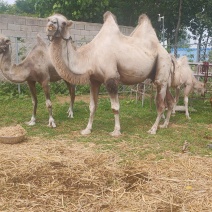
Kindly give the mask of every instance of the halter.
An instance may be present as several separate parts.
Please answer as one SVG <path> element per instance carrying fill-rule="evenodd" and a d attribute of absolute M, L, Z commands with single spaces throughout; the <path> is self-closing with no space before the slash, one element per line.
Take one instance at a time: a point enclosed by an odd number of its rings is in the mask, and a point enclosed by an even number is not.
<path fill-rule="evenodd" d="M 57 29 L 53 35 L 51 36 L 52 35 L 48 35 L 48 39 L 50 42 L 53 41 L 54 38 L 59 34 L 63 40 L 68 41 L 70 40 L 73 41 L 72 37 L 70 35 L 69 38 L 64 38 L 59 29 L 59 25 L 58 20 L 56 17 Z"/>

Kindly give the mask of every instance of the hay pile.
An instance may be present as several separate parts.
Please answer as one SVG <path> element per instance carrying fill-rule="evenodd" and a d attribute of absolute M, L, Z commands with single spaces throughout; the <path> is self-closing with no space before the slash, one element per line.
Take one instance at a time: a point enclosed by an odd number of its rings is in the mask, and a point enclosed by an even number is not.
<path fill-rule="evenodd" d="M 25 129 L 21 126 L 19 125 L 15 125 L 17 126 L 12 126 L 4 127 L 0 128 L 0 137 L 17 137 L 25 135 L 26 133 Z"/>
<path fill-rule="evenodd" d="M 166 160 L 155 161 L 151 160 L 141 161 L 137 160 L 129 162 L 123 161 L 116 155 L 112 152 L 100 150 L 94 143 L 85 144 L 70 142 L 58 138 L 57 140 L 45 141 L 38 138 L 29 138 L 27 142 L 11 146 L 2 144 L 0 150 L 0 211 L 25 211 L 29 212 L 46 211 L 75 211 L 92 212 L 103 211 L 107 212 L 112 211 L 130 212 L 133 211 L 156 212 L 199 211 L 212 211 L 212 158 L 194 157 L 186 155 L 180 155 L 166 154 Z"/>

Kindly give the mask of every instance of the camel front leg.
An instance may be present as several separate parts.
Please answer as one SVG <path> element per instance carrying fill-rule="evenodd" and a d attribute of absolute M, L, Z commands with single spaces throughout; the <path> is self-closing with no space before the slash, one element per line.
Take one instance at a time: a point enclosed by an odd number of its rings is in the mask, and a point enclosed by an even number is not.
<path fill-rule="evenodd" d="M 180 92 L 180 88 L 177 87 L 175 90 L 175 100 L 172 112 L 173 115 L 175 115 L 176 111 L 176 105 L 178 104 L 179 100 Z"/>
<path fill-rule="evenodd" d="M 36 124 L 36 117 L 37 105 L 38 101 L 37 101 L 36 86 L 35 87 L 36 83 L 35 81 L 27 81 L 27 83 L 29 87 L 31 93 L 33 108 L 32 116 L 30 121 L 25 123 L 28 124 L 26 125 L 32 126 Z"/>
<path fill-rule="evenodd" d="M 99 91 L 101 84 L 102 83 L 92 80 L 91 79 L 90 92 L 90 106 L 89 104 L 90 113 L 89 120 L 86 128 L 83 130 L 81 132 L 82 135 L 87 135 L 91 133 L 93 122 L 94 115 L 97 108 L 98 98 Z"/>
<path fill-rule="evenodd" d="M 156 132 L 158 128 L 159 123 L 163 113 L 164 113 L 165 109 L 165 103 L 164 101 L 166 93 L 166 87 L 159 88 L 161 87 L 159 86 L 157 86 L 156 103 L 157 113 L 157 117 L 155 121 L 155 122 L 151 128 L 148 132 L 148 133 L 152 134 L 156 134 Z"/>
<path fill-rule="evenodd" d="M 172 95 L 169 90 L 169 88 L 167 88 L 166 93 L 166 97 L 165 97 L 168 109 L 167 113 L 166 118 L 163 125 L 160 125 L 160 128 L 167 128 L 169 123 L 170 117 L 173 110 L 174 104 L 175 106 L 175 101 Z"/>
<path fill-rule="evenodd" d="M 188 107 L 188 96 L 192 89 L 192 87 L 187 85 L 184 90 L 184 100 L 185 110 L 185 114 L 187 119 L 191 119 L 189 114 Z"/>
<path fill-rule="evenodd" d="M 118 96 L 118 81 L 115 79 L 111 78 L 106 81 L 106 88 L 109 94 L 111 103 L 111 108 L 114 114 L 114 118 L 115 122 L 114 131 L 109 134 L 113 136 L 115 137 L 119 137 L 117 136 L 121 135 L 120 129 L 120 125 L 119 112 L 120 106 Z"/>
<path fill-rule="evenodd" d="M 75 85 L 68 83 L 70 82 L 65 81 L 66 84 L 68 88 L 70 96 L 70 104 L 69 108 L 67 112 L 68 113 L 68 117 L 73 118 L 73 108 L 75 100 Z"/>
<path fill-rule="evenodd" d="M 48 126 L 53 128 L 57 127 L 56 126 L 54 119 L 52 115 L 52 104 L 50 98 L 50 90 L 49 81 L 43 81 L 45 82 L 41 82 L 43 83 L 41 84 L 45 95 L 46 101 L 46 106 L 48 110 L 49 114 L 49 121 Z"/>
<path fill-rule="evenodd" d="M 111 108 L 114 114 L 114 118 L 115 122 L 114 131 L 109 134 L 115 137 L 117 137 L 121 135 L 120 128 L 120 123 L 119 114 L 120 106 L 118 96 L 118 94 L 114 95 L 111 95 L 110 93 Z"/>

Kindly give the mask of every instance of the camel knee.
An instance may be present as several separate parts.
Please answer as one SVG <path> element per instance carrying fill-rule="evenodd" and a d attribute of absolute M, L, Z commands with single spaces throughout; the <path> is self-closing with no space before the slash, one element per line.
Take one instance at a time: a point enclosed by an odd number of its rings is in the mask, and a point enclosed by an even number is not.
<path fill-rule="evenodd" d="M 119 114 L 119 110 L 113 109 L 112 107 L 112 111 L 114 115 Z"/>
<path fill-rule="evenodd" d="M 118 83 L 116 79 L 112 78 L 110 79 L 108 79 L 105 83 L 106 88 L 109 94 L 114 95 L 112 94 L 117 94 L 118 92 Z"/>
<path fill-rule="evenodd" d="M 52 108 L 52 104 L 50 100 L 46 100 L 46 107 L 48 108 Z"/>

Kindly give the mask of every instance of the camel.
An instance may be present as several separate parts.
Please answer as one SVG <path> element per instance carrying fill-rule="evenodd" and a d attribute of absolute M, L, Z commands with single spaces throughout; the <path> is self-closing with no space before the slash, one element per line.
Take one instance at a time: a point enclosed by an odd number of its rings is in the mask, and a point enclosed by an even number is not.
<path fill-rule="evenodd" d="M 173 63 L 173 69 L 175 69 L 171 72 L 173 73 L 172 78 L 171 87 L 175 89 L 175 104 L 172 113 L 175 114 L 175 112 L 176 106 L 179 100 L 180 90 L 184 85 L 184 96 L 185 114 L 187 119 L 191 119 L 189 115 L 188 108 L 188 97 L 192 90 L 196 91 L 196 92 L 202 94 L 200 95 L 204 96 L 206 91 L 205 84 L 196 79 L 188 63 L 188 60 L 186 56 L 183 56 L 177 59 L 172 55 L 171 56 Z"/>
<path fill-rule="evenodd" d="M 105 85 L 110 97 L 111 104 L 111 108 L 114 114 L 115 124 L 112 136 L 117 136 L 121 135 L 120 129 L 119 111 L 120 107 L 118 96 L 118 87 L 119 83 L 130 85 L 142 82 L 147 78 L 151 78 L 157 86 L 157 117 L 155 122 L 148 132 L 151 134 L 156 134 L 161 117 L 165 107 L 165 98 L 168 103 L 168 108 L 166 119 L 161 128 L 167 128 L 174 103 L 174 100 L 168 88 L 168 84 L 170 81 L 171 63 L 171 59 L 168 53 L 162 46 L 159 41 L 148 17 L 144 14 L 140 16 L 138 25 L 131 36 L 126 36 L 121 33 L 115 17 L 111 12 L 107 11 L 103 16 L 104 22 L 102 27 L 99 32 L 92 41 L 82 46 L 75 50 L 71 42 L 70 29 L 73 22 L 60 14 L 55 14 L 49 17 L 46 28 L 48 38 L 51 42 L 49 48 L 51 60 L 59 75 L 68 82 L 76 84 L 83 84 L 90 83 L 90 106 L 89 104 L 90 114 L 88 123 L 85 129 L 81 131 L 81 135 L 87 135 L 91 133 L 94 115 L 97 108 L 99 89 L 102 83 Z"/>
<path fill-rule="evenodd" d="M 52 115 L 52 104 L 50 98 L 50 87 L 49 82 L 55 82 L 62 79 L 57 73 L 54 67 L 51 62 L 48 52 L 48 48 L 44 41 L 43 41 L 39 35 L 37 37 L 37 43 L 22 62 L 17 65 L 15 64 L 11 64 L 11 54 L 10 41 L 5 35 L 0 35 L 0 68 L 4 76 L 10 81 L 14 83 L 22 83 L 26 81 L 29 87 L 31 94 L 32 98 L 33 110 L 31 120 L 27 123 L 30 127 L 36 124 L 37 99 L 36 88 L 36 82 L 40 83 L 44 92 L 46 100 L 46 107 L 48 108 L 49 116 L 49 121 L 48 126 L 53 128 L 57 126 L 56 125 L 54 119 Z M 68 117 L 73 118 L 73 106 L 75 98 L 75 86 L 66 81 L 65 82 L 69 90 L 70 96 L 70 100 L 71 98 L 70 105 L 68 111 Z"/>

